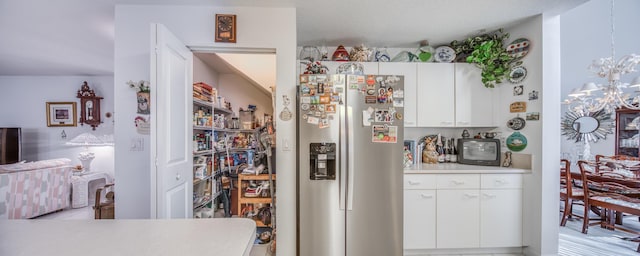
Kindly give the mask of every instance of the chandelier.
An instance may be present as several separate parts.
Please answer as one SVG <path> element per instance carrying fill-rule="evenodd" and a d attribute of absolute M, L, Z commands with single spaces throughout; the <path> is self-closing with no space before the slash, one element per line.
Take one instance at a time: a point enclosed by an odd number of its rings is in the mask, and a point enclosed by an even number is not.
<path fill-rule="evenodd" d="M 640 87 L 640 77 L 636 77 L 631 83 L 625 83 L 621 81 L 621 76 L 627 74 L 637 72 L 635 68 L 640 62 L 640 55 L 632 54 L 624 56 L 618 61 L 615 60 L 615 52 L 614 35 L 615 31 L 614 18 L 614 0 L 611 0 L 611 56 L 594 60 L 588 69 L 599 77 L 608 79 L 606 84 L 597 84 L 590 82 L 583 85 L 580 89 L 576 88 L 569 93 L 570 98 L 566 99 L 564 103 L 568 104 L 570 109 L 579 113 L 583 113 L 594 112 L 603 110 L 609 114 L 613 113 L 617 108 L 626 108 L 636 110 L 640 110 L 640 95 L 636 93 L 632 95 L 627 88 Z"/>

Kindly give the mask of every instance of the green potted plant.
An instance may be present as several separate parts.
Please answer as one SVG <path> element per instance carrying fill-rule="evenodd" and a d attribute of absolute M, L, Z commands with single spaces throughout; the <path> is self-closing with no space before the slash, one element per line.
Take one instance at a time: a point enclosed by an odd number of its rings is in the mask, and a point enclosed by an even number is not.
<path fill-rule="evenodd" d="M 500 29 L 493 33 L 470 37 L 463 41 L 453 41 L 450 45 L 456 52 L 459 61 L 463 60 L 469 63 L 475 63 L 482 71 L 481 75 L 484 86 L 488 88 L 494 88 L 496 84 L 501 83 L 504 79 L 508 77 L 511 66 L 520 65 L 520 61 L 514 63 L 515 58 L 509 55 L 504 46 L 503 41 L 509 37 L 509 33 L 505 33 Z"/>

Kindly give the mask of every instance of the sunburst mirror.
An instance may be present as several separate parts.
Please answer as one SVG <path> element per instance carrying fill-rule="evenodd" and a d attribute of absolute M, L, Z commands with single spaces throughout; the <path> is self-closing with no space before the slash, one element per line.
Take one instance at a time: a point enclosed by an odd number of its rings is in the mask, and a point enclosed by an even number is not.
<path fill-rule="evenodd" d="M 588 142 L 596 142 L 601 139 L 606 139 L 606 134 L 613 134 L 614 124 L 610 114 L 605 113 L 602 109 L 601 111 L 583 113 L 582 111 L 577 112 L 575 111 L 567 111 L 562 119 L 561 124 L 562 135 L 566 136 L 568 140 L 575 140 L 575 142 L 585 141 Z"/>

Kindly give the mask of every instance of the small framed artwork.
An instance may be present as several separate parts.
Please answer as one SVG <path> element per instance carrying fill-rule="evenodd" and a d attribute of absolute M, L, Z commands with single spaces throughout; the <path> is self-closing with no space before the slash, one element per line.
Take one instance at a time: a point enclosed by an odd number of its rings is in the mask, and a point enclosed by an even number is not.
<path fill-rule="evenodd" d="M 77 126 L 76 119 L 76 102 L 46 102 L 47 122 L 47 127 L 66 126 Z"/>

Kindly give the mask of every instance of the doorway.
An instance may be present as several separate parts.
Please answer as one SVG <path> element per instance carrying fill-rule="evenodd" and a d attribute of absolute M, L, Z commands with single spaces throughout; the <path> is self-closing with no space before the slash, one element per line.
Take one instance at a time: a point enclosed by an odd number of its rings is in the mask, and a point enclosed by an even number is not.
<path fill-rule="evenodd" d="M 203 84 L 211 88 L 213 100 L 213 120 L 211 138 L 212 149 L 211 158 L 211 186 L 202 186 L 194 181 L 193 194 L 207 193 L 206 189 L 211 189 L 208 193 L 213 197 L 210 204 L 200 205 L 194 204 L 194 218 L 202 218 L 211 216 L 216 218 L 233 217 L 251 218 L 256 221 L 258 238 L 255 244 L 269 244 L 275 225 L 275 197 L 276 193 L 275 152 L 276 130 L 273 124 L 276 64 L 275 53 L 236 52 L 230 53 L 226 52 L 222 53 L 215 50 L 194 50 L 193 66 L 194 98 L 198 92 L 196 85 Z M 194 137 L 202 132 L 194 130 Z M 194 104 L 194 114 L 198 110 Z M 197 162 L 194 158 L 194 171 Z M 210 215 L 207 211 L 214 212 Z"/>

